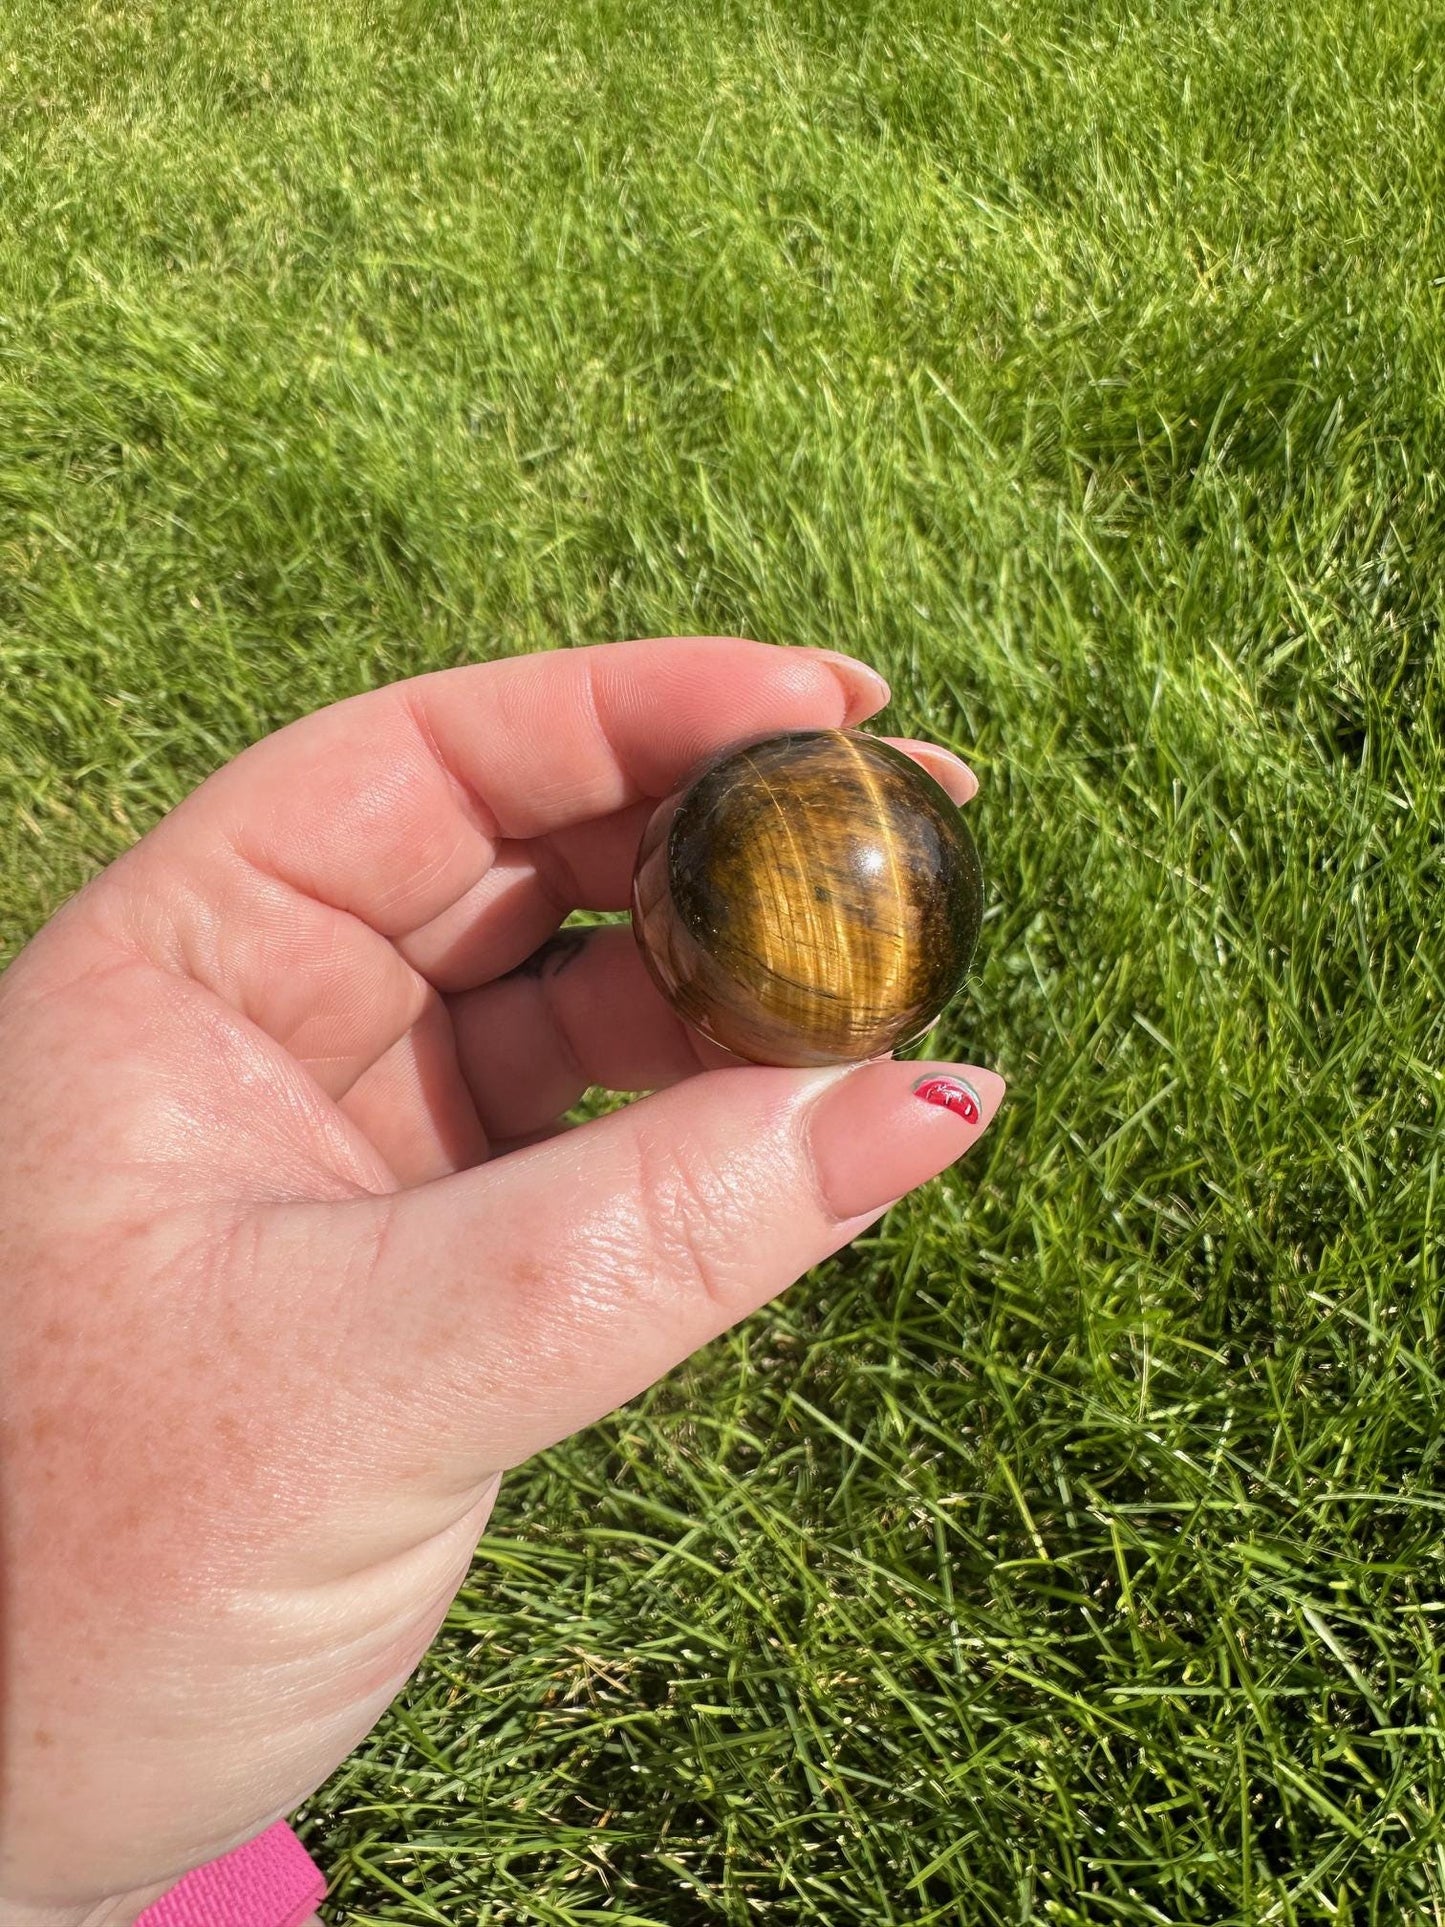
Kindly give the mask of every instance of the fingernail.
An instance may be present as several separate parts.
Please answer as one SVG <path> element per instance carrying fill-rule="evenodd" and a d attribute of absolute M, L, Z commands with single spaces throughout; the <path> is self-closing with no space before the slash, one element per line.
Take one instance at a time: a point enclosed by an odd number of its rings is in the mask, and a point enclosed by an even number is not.
<path fill-rule="evenodd" d="M 840 1221 L 875 1211 L 938 1174 L 969 1150 L 988 1127 L 1006 1091 L 1005 1081 L 996 1073 L 973 1066 L 885 1059 L 869 1063 L 829 1083 L 814 1102 L 808 1128 L 817 1181 L 825 1201 Z"/>
<path fill-rule="evenodd" d="M 951 1110 L 967 1123 L 976 1124 L 982 1121 L 983 1100 L 977 1088 L 958 1076 L 933 1074 L 922 1079 L 913 1086 L 913 1094 L 922 1101 Z"/>
<path fill-rule="evenodd" d="M 842 686 L 848 701 L 847 722 L 856 722 L 874 714 L 889 702 L 891 695 L 890 686 L 883 676 L 867 664 L 839 652 L 817 648 L 813 653 L 829 663 Z"/>
<path fill-rule="evenodd" d="M 914 739 L 887 739 L 918 763 L 944 788 L 955 803 L 964 804 L 978 793 L 979 780 L 971 768 L 953 753 L 939 745 Z"/>

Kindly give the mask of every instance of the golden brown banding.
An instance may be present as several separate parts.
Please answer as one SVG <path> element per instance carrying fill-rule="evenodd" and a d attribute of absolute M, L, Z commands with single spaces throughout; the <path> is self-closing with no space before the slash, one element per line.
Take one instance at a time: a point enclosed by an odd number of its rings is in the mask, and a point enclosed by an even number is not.
<path fill-rule="evenodd" d="M 982 911 L 981 871 L 973 841 L 956 806 L 932 777 L 890 744 L 851 731 L 792 731 L 730 750 L 658 807 L 643 839 L 633 886 L 633 924 L 653 978 L 688 1022 L 736 1054 L 772 1064 L 817 1065 L 864 1059 L 907 1043 L 928 1027 L 955 991 L 973 953 Z"/>

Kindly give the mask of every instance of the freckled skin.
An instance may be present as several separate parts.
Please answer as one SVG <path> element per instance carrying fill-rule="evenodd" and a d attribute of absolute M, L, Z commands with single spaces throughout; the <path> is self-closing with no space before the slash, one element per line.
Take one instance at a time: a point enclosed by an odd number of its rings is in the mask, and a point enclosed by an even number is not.
<path fill-rule="evenodd" d="M 633 926 L 653 978 L 689 1023 L 738 1056 L 762 1063 L 799 1067 L 859 1061 L 897 1048 L 922 1035 L 954 995 L 974 951 L 982 914 L 981 870 L 973 841 L 958 809 L 931 776 L 890 744 L 849 731 L 792 731 L 728 752 L 660 806 L 642 841 L 633 891 Z"/>
<path fill-rule="evenodd" d="M 154 1014 L 176 986 L 102 938 L 75 903 L 0 980 L 0 1051 L 8 1092 L 0 1126 L 0 1654 L 0 1895 L 30 1891 L 34 1852 L 77 1870 L 76 1898 L 139 1888 L 171 1852 L 178 1870 L 196 1859 L 197 1791 L 202 1793 L 203 1844 L 219 1853 L 253 1825 L 255 1758 L 289 1759 L 304 1786 L 364 1734 L 426 1646 L 464 1567 L 494 1490 L 413 1494 L 406 1525 L 369 1530 L 337 1557 L 336 1529 L 357 1421 L 333 1368 L 336 1323 L 325 1316 L 298 1322 L 286 1291 L 306 1253 L 261 1252 L 247 1217 L 245 1168 L 263 1197 L 290 1190 L 343 1199 L 375 1185 L 379 1169 L 359 1138 L 351 1157 L 335 1161 L 319 1095 L 237 1016 L 208 1024 L 161 1041 Z M 396 1562 L 388 1580 L 366 1584 L 336 1651 L 318 1641 L 311 1676 L 298 1673 L 284 1715 L 265 1705 L 237 1721 L 233 1668 L 264 1664 L 286 1613 L 306 1614 L 307 1588 L 381 1562 Z M 184 1706 L 195 1736 L 137 1775 L 136 1695 L 162 1732 Z M 117 1786 L 174 1819 L 140 1835 Z M 289 1100 L 271 1118 L 250 1093 L 281 1078 Z M 319 1113 L 310 1153 L 297 1153 L 296 1114 Z M 63 992 L 41 982 L 60 954 L 59 975 L 77 974 Z M 286 1373 L 276 1371 L 278 1334 L 290 1332 Z M 202 1009 L 209 995 L 194 984 L 179 993 Z"/>

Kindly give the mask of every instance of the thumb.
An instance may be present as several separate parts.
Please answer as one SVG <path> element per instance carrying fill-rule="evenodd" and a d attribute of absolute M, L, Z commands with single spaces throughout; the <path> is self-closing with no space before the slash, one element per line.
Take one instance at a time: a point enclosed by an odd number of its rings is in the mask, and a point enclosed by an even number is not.
<path fill-rule="evenodd" d="M 506 1468 L 607 1413 L 779 1292 L 878 1218 L 891 1202 L 962 1156 L 986 1129 L 1005 1091 L 1003 1079 L 982 1068 L 886 1059 L 824 1072 L 736 1066 L 701 1074 L 537 1145 L 410 1190 L 333 1206 L 351 1246 L 342 1259 L 364 1302 L 347 1301 L 354 1341 L 390 1390 L 392 1412 L 407 1406 L 424 1433 L 423 1458 L 449 1486 Z"/>

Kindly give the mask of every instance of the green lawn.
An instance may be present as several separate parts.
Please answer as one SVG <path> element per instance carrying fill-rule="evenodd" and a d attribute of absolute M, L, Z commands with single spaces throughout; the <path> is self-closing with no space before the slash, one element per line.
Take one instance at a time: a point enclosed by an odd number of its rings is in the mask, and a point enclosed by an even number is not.
<path fill-rule="evenodd" d="M 707 631 L 852 647 L 894 679 L 885 728 L 939 737 L 975 762 L 990 911 L 971 987 L 931 1046 L 999 1066 L 1013 1092 L 980 1153 L 642 1401 L 509 1479 L 471 1580 L 409 1692 L 303 1816 L 339 1922 L 938 1923 L 1438 1923 L 1445 1918 L 1445 1369 L 1441 1360 L 1442 600 L 1445 570 L 1445 11 L 1440 0 L 797 0 L 570 0 L 553 8 L 392 0 L 81 0 L 0 20 L 0 955 L 224 758 L 297 713 L 382 681 L 482 656 L 636 634 Z"/>

